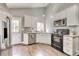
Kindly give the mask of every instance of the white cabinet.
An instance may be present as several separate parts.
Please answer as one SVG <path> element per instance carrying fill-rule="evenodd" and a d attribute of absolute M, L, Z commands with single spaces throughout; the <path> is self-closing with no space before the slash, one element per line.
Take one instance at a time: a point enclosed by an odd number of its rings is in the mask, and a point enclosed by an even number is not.
<path fill-rule="evenodd" d="M 25 15 L 24 18 L 24 27 L 31 27 L 32 25 L 32 17 L 27 15 Z"/>
<path fill-rule="evenodd" d="M 74 6 L 71 7 L 66 10 L 67 23 L 67 26 L 73 26 L 78 25 L 79 21 L 78 20 L 78 7 L 74 5 Z"/>
<path fill-rule="evenodd" d="M 39 43 L 43 43 L 51 45 L 51 34 L 39 33 L 36 35 L 36 42 Z"/>
<path fill-rule="evenodd" d="M 75 6 L 72 6 L 58 13 L 54 16 L 56 21 L 57 20 L 58 20 L 66 18 L 67 20 L 67 26 L 75 26 L 79 25 L 79 22 L 78 17 L 79 19 L 78 14 L 78 6 L 74 5 Z"/>
<path fill-rule="evenodd" d="M 28 34 L 26 33 L 24 33 L 23 38 L 23 44 L 28 44 Z"/>
<path fill-rule="evenodd" d="M 77 55 L 79 53 L 78 49 L 79 50 L 78 44 L 79 42 L 79 36 L 71 36 L 67 35 L 66 37 L 66 34 L 63 38 L 63 50 L 66 54 L 71 55 Z"/>

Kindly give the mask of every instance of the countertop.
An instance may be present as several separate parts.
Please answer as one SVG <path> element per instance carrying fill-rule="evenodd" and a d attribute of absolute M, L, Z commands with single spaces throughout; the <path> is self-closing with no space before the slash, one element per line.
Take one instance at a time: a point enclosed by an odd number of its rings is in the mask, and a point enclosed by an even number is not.
<path fill-rule="evenodd" d="M 75 37 L 79 37 L 79 35 L 63 35 L 66 36 Z"/>
<path fill-rule="evenodd" d="M 51 34 L 53 33 L 43 32 L 23 32 L 29 34 L 33 33 L 38 34 Z"/>

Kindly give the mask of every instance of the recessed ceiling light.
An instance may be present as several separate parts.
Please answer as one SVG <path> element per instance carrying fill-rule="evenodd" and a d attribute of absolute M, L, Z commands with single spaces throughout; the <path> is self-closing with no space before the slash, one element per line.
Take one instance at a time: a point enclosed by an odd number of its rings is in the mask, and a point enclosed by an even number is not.
<path fill-rule="evenodd" d="M 46 14 L 41 15 L 44 17 L 45 15 Z"/>
<path fill-rule="evenodd" d="M 53 18 L 53 16 L 50 16 L 50 18 Z"/>

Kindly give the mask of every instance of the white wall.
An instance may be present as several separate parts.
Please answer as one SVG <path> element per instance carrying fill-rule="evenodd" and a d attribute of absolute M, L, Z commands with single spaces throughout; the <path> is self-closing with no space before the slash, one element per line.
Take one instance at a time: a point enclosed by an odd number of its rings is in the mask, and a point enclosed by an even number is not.
<path fill-rule="evenodd" d="M 45 17 L 42 16 L 45 12 L 44 8 L 29 8 L 23 9 L 19 8 L 21 9 L 18 8 L 16 9 L 9 9 L 11 14 L 13 15 L 11 16 L 17 17 L 18 17 L 18 16 L 23 18 L 25 16 L 23 15 L 28 15 L 33 17 L 32 20 L 32 26 L 36 31 L 36 26 L 37 28 L 36 24 L 37 22 L 41 22 L 45 23 Z M 12 44 L 17 44 L 21 42 L 21 39 L 22 35 L 21 34 L 23 33 L 12 33 Z M 23 21 L 21 24 L 23 25 Z M 20 30 L 22 29 L 21 27 Z M 23 20 L 22 18 L 21 20 Z M 16 17 L 16 19 L 17 19 L 17 18 Z M 25 28 L 24 27 L 24 29 L 25 29 Z"/>
<path fill-rule="evenodd" d="M 36 28 L 36 23 L 39 22 L 43 22 L 44 24 L 45 20 L 43 16 L 42 16 L 45 12 L 44 8 L 26 8 L 24 9 L 19 8 L 15 9 L 9 9 L 11 14 L 14 16 L 18 16 L 23 17 L 24 15 L 28 15 L 33 17 L 32 20 L 32 24 L 33 26 L 31 27 Z"/>

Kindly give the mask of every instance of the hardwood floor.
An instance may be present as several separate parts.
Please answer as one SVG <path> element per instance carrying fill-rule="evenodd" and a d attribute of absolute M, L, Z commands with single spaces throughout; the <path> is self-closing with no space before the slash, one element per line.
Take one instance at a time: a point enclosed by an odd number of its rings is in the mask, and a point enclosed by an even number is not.
<path fill-rule="evenodd" d="M 1 51 L 1 56 L 67 56 L 65 54 L 55 49 L 48 45 L 42 44 L 32 44 L 34 45 L 23 46 L 25 45 L 20 45 L 12 46 L 12 47 L 7 49 L 3 51 Z"/>

